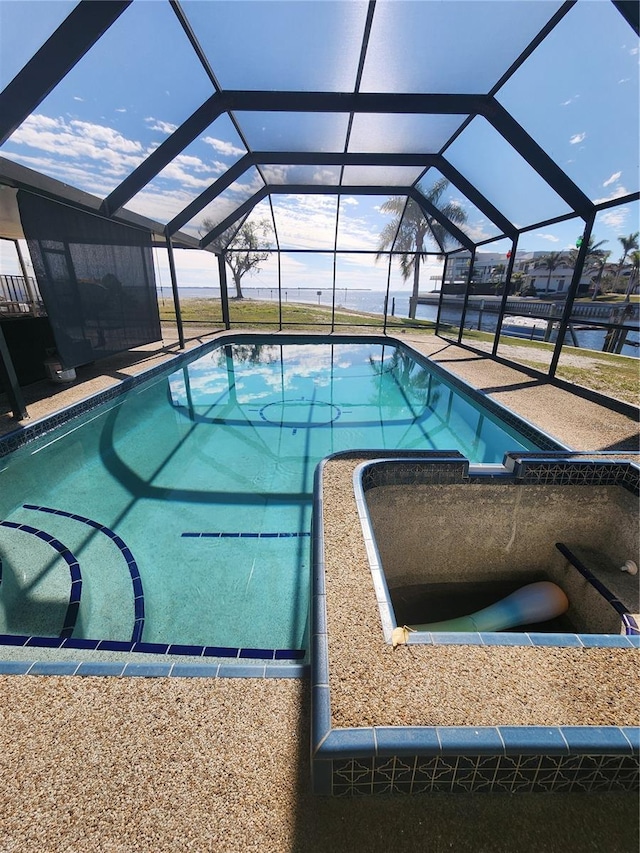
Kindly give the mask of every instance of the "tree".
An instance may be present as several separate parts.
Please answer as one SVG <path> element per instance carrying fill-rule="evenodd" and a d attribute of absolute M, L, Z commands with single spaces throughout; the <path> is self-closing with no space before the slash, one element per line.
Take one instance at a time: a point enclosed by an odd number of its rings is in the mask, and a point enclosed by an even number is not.
<path fill-rule="evenodd" d="M 624 237 L 617 237 L 623 248 L 623 253 L 618 264 L 616 275 L 616 284 L 618 283 L 623 267 L 628 256 L 633 251 L 639 249 L 638 239 L 640 235 L 640 232 L 636 232 Z M 628 299 L 630 294 L 630 288 L 627 286 L 626 299 Z"/>
<path fill-rule="evenodd" d="M 490 280 L 497 295 L 500 291 L 504 281 L 504 276 L 506 269 L 504 263 L 500 263 L 491 269 L 490 276 Z"/>
<path fill-rule="evenodd" d="M 548 269 L 548 275 L 545 287 L 545 294 L 547 294 L 549 290 L 550 280 L 553 271 L 565 263 L 565 258 L 562 252 L 549 252 L 548 254 L 540 258 L 535 265 L 537 268 L 542 267 Z"/>
<path fill-rule="evenodd" d="M 247 273 L 259 273 L 258 265 L 263 262 L 269 257 L 271 226 L 269 220 L 263 219 L 257 222 L 245 221 L 229 244 L 223 246 L 221 241 L 214 241 L 213 245 L 217 252 L 224 254 L 225 261 L 232 274 L 236 290 L 236 299 L 244 299 L 240 282 Z M 214 223 L 207 219 L 201 224 L 207 233 L 214 227 Z M 226 249 L 233 249 L 238 251 L 228 252 Z"/>
<path fill-rule="evenodd" d="M 602 278 L 607 266 L 608 260 L 611 254 L 611 251 L 603 251 L 594 256 L 591 260 L 588 272 L 591 273 L 595 272 L 596 274 L 594 281 L 594 288 L 592 297 L 592 301 L 596 300 L 601 290 Z"/>
<path fill-rule="evenodd" d="M 640 251 L 636 249 L 630 254 L 631 266 L 631 271 L 629 283 L 627 291 L 627 297 L 629 297 L 637 287 L 640 270 Z"/>
<path fill-rule="evenodd" d="M 402 277 L 406 281 L 413 275 L 413 289 L 410 301 L 409 318 L 415 318 L 419 285 L 420 262 L 425 260 L 423 253 L 426 240 L 431 240 L 439 247 L 445 248 L 452 235 L 433 217 L 424 213 L 415 201 L 400 196 L 390 198 L 381 205 L 381 211 L 394 214 L 394 218 L 386 224 L 380 235 L 377 260 L 383 256 L 384 252 L 392 248 L 400 252 L 400 266 Z M 439 209 L 442 214 L 455 224 L 463 224 L 466 220 L 466 212 L 455 202 L 448 202 L 440 206 L 439 202 L 449 185 L 449 180 L 440 177 L 424 195 L 427 200 Z"/>
<path fill-rule="evenodd" d="M 601 248 L 608 240 L 602 240 L 595 243 L 595 238 L 590 236 L 585 256 L 583 270 L 586 274 L 596 272 L 596 276 L 592 301 L 596 300 L 600 289 L 600 283 L 605 267 L 607 260 L 612 252 L 606 251 Z M 569 251 L 568 261 L 571 267 L 575 268 L 578 258 L 579 252 L 578 247 Z"/>

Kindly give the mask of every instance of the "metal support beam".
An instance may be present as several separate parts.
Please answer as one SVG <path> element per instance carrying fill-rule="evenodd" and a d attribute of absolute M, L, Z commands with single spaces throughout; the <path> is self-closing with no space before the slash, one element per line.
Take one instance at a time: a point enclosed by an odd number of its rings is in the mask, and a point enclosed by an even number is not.
<path fill-rule="evenodd" d="M 170 236 L 166 236 L 166 242 L 168 255 L 172 289 L 179 343 L 181 349 L 185 349 L 185 341 L 180 304 L 177 280 L 174 257 L 173 248 Z"/>
<path fill-rule="evenodd" d="M 584 265 L 589 248 L 589 244 L 595 220 L 595 213 L 586 222 L 572 277 L 564 307 L 554 351 L 548 373 L 550 378 L 554 378 L 562 351 L 564 340 L 571 316 L 575 299 L 583 273 Z"/>
<path fill-rule="evenodd" d="M 434 164 L 439 171 L 466 196 L 466 198 L 491 220 L 505 236 L 513 239 L 517 232 L 515 226 L 464 177 L 457 169 L 443 157 L 439 157 Z"/>
<path fill-rule="evenodd" d="M 0 376 L 4 381 L 0 385 L 6 384 L 6 388 L 13 415 L 16 420 L 21 420 L 26 419 L 28 415 L 26 407 L 18 381 L 12 359 L 6 341 L 1 325 L 0 327 Z"/>
<path fill-rule="evenodd" d="M 507 306 L 513 268 L 515 263 L 517 250 L 518 235 L 512 240 L 511 254 L 508 260 L 505 282 L 505 286 L 500 306 L 492 350 L 493 357 L 497 354 L 502 325 L 505 311 Z"/>
<path fill-rule="evenodd" d="M 475 259 L 476 252 L 474 247 L 471 251 L 471 255 L 465 290 L 462 310 L 460 318 L 458 334 L 458 343 L 461 343 L 463 331 L 467 310 Z"/>
<path fill-rule="evenodd" d="M 635 0 L 611 0 L 620 13 L 634 30 L 636 35 L 640 35 L 640 4 Z"/>
<path fill-rule="evenodd" d="M 251 211 L 255 205 L 268 195 L 266 186 L 249 198 L 206 235 L 200 240 L 200 247 L 204 248 L 214 241 L 236 222 Z"/>
<path fill-rule="evenodd" d="M 591 201 L 542 148 L 533 139 L 499 102 L 494 100 L 490 110 L 484 115 L 494 128 L 523 158 L 573 211 L 586 220 L 595 207 Z"/>
<path fill-rule="evenodd" d="M 0 145 L 4 143 L 7 139 L 37 107 L 62 79 L 89 50 L 130 4 L 131 0 L 81 0 L 62 23 L 9 84 L 0 95 Z M 25 6 L 25 16 L 29 14 Z"/>
<path fill-rule="evenodd" d="M 102 203 L 101 212 L 108 216 L 113 215 L 161 172 L 177 156 L 214 122 L 225 110 L 219 93 L 215 93 L 206 101 L 166 139 L 143 160 L 140 164 Z"/>
<path fill-rule="evenodd" d="M 470 95 L 382 93 L 347 93 L 248 91 L 229 90 L 215 93 L 206 101 L 129 175 L 104 201 L 102 211 L 105 215 L 111 215 L 122 207 L 224 112 L 243 111 L 370 113 L 459 114 L 463 116 L 484 111 L 490 107 L 492 99 L 484 95 Z"/>
<path fill-rule="evenodd" d="M 385 186 L 358 186 L 350 185 L 346 186 L 332 185 L 268 185 L 261 189 L 242 204 L 199 241 L 202 249 L 208 246 L 243 216 L 247 215 L 254 207 L 268 195 L 289 194 L 333 195 L 388 195 L 391 187 Z M 466 235 L 425 199 L 420 192 L 409 186 L 392 188 L 395 195 L 405 195 L 414 199 L 425 212 L 441 223 L 451 234 L 457 240 L 470 250 L 474 245 Z"/>
<path fill-rule="evenodd" d="M 218 261 L 219 277 L 221 300 L 222 318 L 227 330 L 231 329 L 228 296 L 228 288 L 226 270 L 226 263 L 224 253 L 218 255 Z"/>
<path fill-rule="evenodd" d="M 441 317 L 443 304 L 444 290 L 449 254 L 445 255 L 442 275 L 441 280 L 440 294 L 436 319 L 435 334 L 438 335 L 441 321 Z"/>
<path fill-rule="evenodd" d="M 435 219 L 463 246 L 470 251 L 474 250 L 475 245 L 468 236 L 438 210 L 424 195 L 414 188 L 409 188 L 406 194 L 418 204 L 425 214 Z"/>
<path fill-rule="evenodd" d="M 252 155 L 245 155 L 228 169 L 223 175 L 204 191 L 167 224 L 167 232 L 172 234 L 181 228 L 192 219 L 205 207 L 226 189 L 254 164 Z"/>

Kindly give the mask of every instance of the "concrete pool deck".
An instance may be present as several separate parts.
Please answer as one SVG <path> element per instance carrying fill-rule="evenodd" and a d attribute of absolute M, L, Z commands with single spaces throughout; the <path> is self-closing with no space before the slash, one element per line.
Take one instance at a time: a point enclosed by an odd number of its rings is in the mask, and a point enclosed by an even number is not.
<path fill-rule="evenodd" d="M 0 771 L 0 851 L 44 853 L 51 851 L 237 851 L 389 851 L 552 851 L 630 851 L 638 848 L 638 798 L 636 794 L 561 794 L 513 797 L 504 795 L 446 795 L 338 800 L 314 797 L 310 792 L 308 681 L 292 680 L 224 679 L 109 679 L 72 677 L 0 676 Z M 401 337 L 407 342 L 577 451 L 635 451 L 638 445 L 638 422 L 436 338 Z M 27 403 L 32 418 L 44 416 L 178 352 L 169 338 L 169 352 L 146 347 L 141 365 L 129 356 L 110 360 L 110 376 L 102 377 L 82 368 L 75 386 L 28 388 Z M 0 414 L 0 433 L 16 427 L 9 417 Z"/>

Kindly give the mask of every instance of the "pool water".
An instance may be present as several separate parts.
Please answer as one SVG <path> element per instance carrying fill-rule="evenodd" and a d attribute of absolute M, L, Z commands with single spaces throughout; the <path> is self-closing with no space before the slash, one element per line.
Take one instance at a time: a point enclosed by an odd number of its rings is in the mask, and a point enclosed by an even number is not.
<path fill-rule="evenodd" d="M 254 342 L 216 346 L 175 372 L 159 376 L 2 459 L 0 475 L 0 633 L 172 644 L 187 652 L 189 645 L 254 650 L 255 657 L 305 650 L 308 612 L 313 474 L 316 464 L 328 454 L 347 449 L 459 449 L 471 462 L 501 463 L 505 451 L 535 448 L 447 384 L 402 348 L 374 343 L 290 343 Z"/>

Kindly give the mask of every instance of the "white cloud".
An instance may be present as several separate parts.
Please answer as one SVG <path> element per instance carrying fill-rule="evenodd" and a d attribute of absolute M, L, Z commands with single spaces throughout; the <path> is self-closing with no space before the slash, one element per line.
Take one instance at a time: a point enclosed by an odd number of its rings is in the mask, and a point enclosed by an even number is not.
<path fill-rule="evenodd" d="M 579 94 L 576 94 L 560 104 L 561 106 L 565 106 L 569 105 L 577 100 L 580 96 Z"/>
<path fill-rule="evenodd" d="M 603 202 L 613 200 L 624 196 L 629 194 L 629 192 L 623 185 L 617 185 L 608 196 L 594 200 L 594 204 L 599 204 Z"/>
<path fill-rule="evenodd" d="M 135 153 L 139 153 L 143 151 L 143 147 L 141 143 L 137 141 L 128 139 L 113 129 L 109 127 L 88 122 L 74 120 L 69 123 L 72 130 L 83 139 L 89 140 L 94 144 L 98 144 L 100 156 L 104 156 L 104 152 L 103 147 L 110 150 L 128 154 Z"/>
<path fill-rule="evenodd" d="M 601 213 L 598 219 L 599 222 L 607 227 L 617 230 L 624 227 L 629 215 L 629 209 L 624 207 L 614 209 Z"/>
<path fill-rule="evenodd" d="M 150 117 L 146 117 L 145 121 L 149 126 L 150 130 L 154 131 L 158 131 L 166 135 L 170 135 L 177 129 L 177 125 Z"/>
<path fill-rule="evenodd" d="M 607 180 L 603 182 L 602 187 L 606 187 L 616 182 L 621 176 L 622 172 L 619 171 L 612 174 Z"/>
<path fill-rule="evenodd" d="M 621 78 L 618 82 L 618 84 L 623 84 L 631 81 L 631 78 Z"/>
<path fill-rule="evenodd" d="M 576 134 L 571 137 L 569 141 L 570 144 L 572 145 L 581 143 L 586 137 L 586 133 L 582 133 Z"/>
<path fill-rule="evenodd" d="M 204 137 L 203 141 L 213 147 L 216 151 L 224 156 L 236 156 L 238 157 L 243 155 L 247 152 L 243 149 L 235 147 L 232 143 L 212 137 Z"/>
<path fill-rule="evenodd" d="M 539 232 L 534 235 L 537 237 L 557 244 L 561 240 L 556 236 L 552 234 L 546 233 Z"/>

